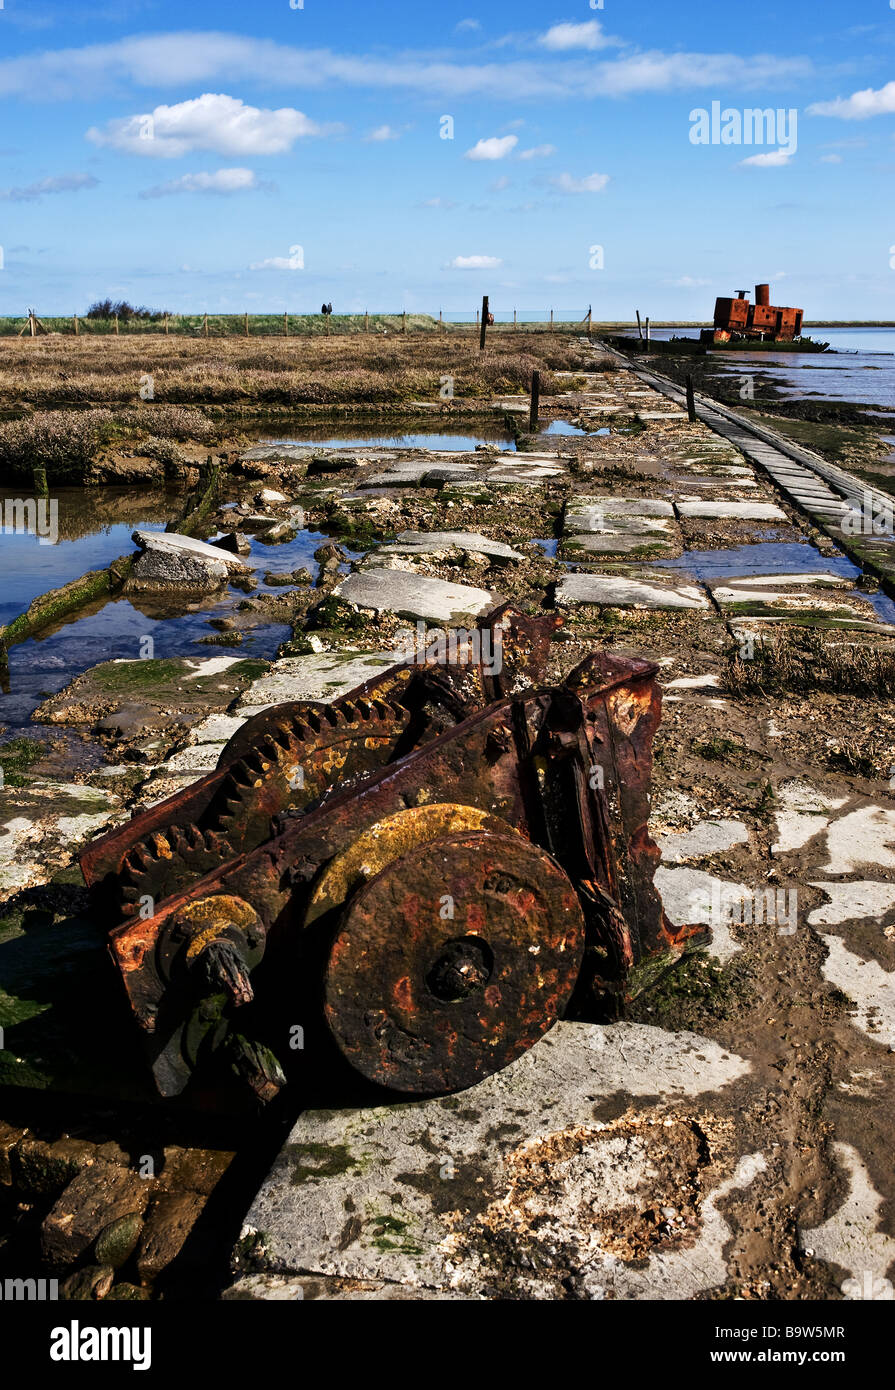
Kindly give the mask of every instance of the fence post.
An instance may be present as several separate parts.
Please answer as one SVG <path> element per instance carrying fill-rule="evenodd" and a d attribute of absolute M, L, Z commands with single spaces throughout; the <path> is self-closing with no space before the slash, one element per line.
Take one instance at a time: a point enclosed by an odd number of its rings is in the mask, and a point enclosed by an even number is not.
<path fill-rule="evenodd" d="M 529 420 L 529 433 L 537 433 L 538 425 L 540 378 L 540 373 L 538 369 L 532 372 L 531 391 L 530 415 Z"/>
<path fill-rule="evenodd" d="M 73 327 L 75 336 L 79 336 L 79 325 L 78 316 L 74 314 L 73 319 Z"/>
<path fill-rule="evenodd" d="M 245 311 L 244 318 L 244 335 L 248 338 L 249 334 L 248 313 Z"/>
<path fill-rule="evenodd" d="M 406 309 L 402 313 L 402 333 L 406 333 Z"/>
<path fill-rule="evenodd" d="M 168 315 L 169 314 L 165 313 L 164 318 L 164 332 L 167 336 L 169 332 Z"/>
<path fill-rule="evenodd" d="M 284 325 L 284 336 L 289 337 L 288 328 L 288 315 L 287 311 L 284 311 L 284 317 L 283 315 Z"/>
<path fill-rule="evenodd" d="M 485 350 L 487 325 L 489 314 L 489 297 L 483 295 L 481 315 L 480 352 Z"/>
<path fill-rule="evenodd" d="M 550 314 L 550 332 L 554 331 L 554 312 L 551 307 Z"/>
<path fill-rule="evenodd" d="M 514 313 L 513 322 L 514 330 L 518 328 L 517 317 L 517 311 L 514 307 Z"/>
<path fill-rule="evenodd" d="M 367 310 L 365 310 L 364 323 L 364 331 L 367 332 L 369 323 L 369 315 Z"/>
<path fill-rule="evenodd" d="M 114 317 L 114 332 L 116 336 L 119 335 L 119 319 L 117 313 Z"/>
<path fill-rule="evenodd" d="M 689 423 L 696 423 L 698 419 L 696 411 L 695 399 L 692 375 L 686 375 L 686 394 Z"/>
<path fill-rule="evenodd" d="M 29 309 L 29 319 L 30 335 L 32 338 L 37 336 L 35 317 L 33 310 Z"/>
<path fill-rule="evenodd" d="M 206 311 L 203 317 L 203 334 L 207 339 L 208 335 L 208 316 Z"/>

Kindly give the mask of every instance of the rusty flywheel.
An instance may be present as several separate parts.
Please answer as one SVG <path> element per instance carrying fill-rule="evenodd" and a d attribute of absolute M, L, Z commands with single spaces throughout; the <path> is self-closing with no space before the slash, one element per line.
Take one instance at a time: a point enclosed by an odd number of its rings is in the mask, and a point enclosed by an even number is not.
<path fill-rule="evenodd" d="M 530 1048 L 564 1011 L 578 978 L 584 947 L 584 916 L 572 884 L 552 857 L 517 834 L 484 831 L 447 837 L 419 847 L 393 861 L 352 897 L 333 941 L 325 973 L 325 1016 L 331 1033 L 350 1064 L 369 1079 L 397 1091 L 438 1093 L 462 1088 L 503 1067 Z"/>

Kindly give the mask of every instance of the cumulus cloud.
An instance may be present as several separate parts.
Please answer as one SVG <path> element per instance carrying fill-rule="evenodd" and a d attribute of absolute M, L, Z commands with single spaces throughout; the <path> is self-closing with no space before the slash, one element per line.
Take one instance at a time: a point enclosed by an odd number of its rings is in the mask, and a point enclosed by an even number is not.
<path fill-rule="evenodd" d="M 474 147 L 466 152 L 465 158 L 472 161 L 493 161 L 502 159 L 512 152 L 519 142 L 517 136 L 512 135 L 501 137 L 493 137 L 485 139 L 480 139 Z"/>
<path fill-rule="evenodd" d="M 324 129 L 293 108 L 261 109 L 247 105 L 240 99 L 222 94 L 205 93 L 199 97 L 170 106 L 158 105 L 151 112 L 111 120 L 103 128 L 91 127 L 86 136 L 94 144 L 145 157 L 178 158 L 195 151 L 209 151 L 224 155 L 258 156 L 288 153 L 297 139 L 324 134 Z"/>
<path fill-rule="evenodd" d="M 146 190 L 139 195 L 143 198 L 153 198 L 184 193 L 197 193 L 230 194 L 255 190 L 262 187 L 254 172 L 247 168 L 229 168 L 211 172 L 190 173 L 168 182 Z"/>
<path fill-rule="evenodd" d="M 461 270 L 494 269 L 501 266 L 503 262 L 500 258 L 486 255 L 474 255 L 470 256 L 456 256 L 449 264 L 449 268 Z"/>
<path fill-rule="evenodd" d="M 539 38 L 539 44 L 552 51 L 565 51 L 579 49 L 593 51 L 617 44 L 619 42 L 603 34 L 602 26 L 597 20 L 578 23 L 560 23 L 553 26 Z"/>
<path fill-rule="evenodd" d="M 595 173 L 579 179 L 574 178 L 570 173 L 565 172 L 550 181 L 561 191 L 570 194 L 598 193 L 604 190 L 610 180 L 610 176 L 606 174 Z"/>
<path fill-rule="evenodd" d="M 849 98 L 838 98 L 832 101 L 815 103 L 808 107 L 808 114 L 835 117 L 848 120 L 866 119 L 874 116 L 895 113 L 895 80 L 876 90 L 869 88 L 853 93 Z"/>
<path fill-rule="evenodd" d="M 392 141 L 400 139 L 400 134 L 387 124 L 384 124 L 371 131 L 364 137 L 366 142 L 373 143 Z"/>
<path fill-rule="evenodd" d="M 740 167 L 786 167 L 792 158 L 794 152 L 785 148 L 781 148 L 766 153 L 754 155 L 740 161 Z"/>
<path fill-rule="evenodd" d="M 556 147 L 549 144 L 544 144 L 520 152 L 519 157 L 522 160 L 531 160 L 549 157 L 557 153 Z"/>
<path fill-rule="evenodd" d="M 96 187 L 99 181 L 91 175 L 84 173 L 74 173 L 58 176 L 48 177 L 24 187 L 13 187 L 0 190 L 0 200 L 9 201 L 35 201 L 49 194 L 56 194 Z"/>

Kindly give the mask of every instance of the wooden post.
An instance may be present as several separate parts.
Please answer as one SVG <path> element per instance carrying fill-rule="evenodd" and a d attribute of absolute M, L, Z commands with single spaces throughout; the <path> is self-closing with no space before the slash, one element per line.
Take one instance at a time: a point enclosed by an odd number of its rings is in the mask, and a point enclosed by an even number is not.
<path fill-rule="evenodd" d="M 406 333 L 406 309 L 402 313 L 402 333 Z"/>
<path fill-rule="evenodd" d="M 116 336 L 119 335 L 119 319 L 117 313 L 114 317 L 114 332 Z"/>
<path fill-rule="evenodd" d="M 645 328 L 646 336 L 647 350 L 649 350 L 651 341 L 650 334 L 650 320 L 648 316 L 645 321 Z"/>
<path fill-rule="evenodd" d="M 587 331 L 589 339 L 591 337 L 592 329 L 592 306 L 589 306 L 587 318 L 588 324 Z"/>
<path fill-rule="evenodd" d="M 37 336 L 36 322 L 34 312 L 33 310 L 29 309 L 29 320 L 30 336 L 33 338 Z"/>
<path fill-rule="evenodd" d="M 641 341 L 643 339 L 643 335 L 641 322 L 641 318 L 639 310 L 635 310 L 637 320 L 638 332 L 638 336 Z"/>
<path fill-rule="evenodd" d="M 692 375 L 686 375 L 686 392 L 688 416 L 690 423 L 696 423 L 698 419 L 696 408 Z"/>
<path fill-rule="evenodd" d="M 247 338 L 249 334 L 248 313 L 245 311 L 244 318 L 244 333 Z"/>
<path fill-rule="evenodd" d="M 208 338 L 208 316 L 206 311 L 203 317 L 203 333 L 204 337 Z"/>
<path fill-rule="evenodd" d="M 168 315 L 169 314 L 165 313 L 164 318 L 164 331 L 165 335 L 168 335 L 169 331 Z"/>
<path fill-rule="evenodd" d="M 283 319 L 284 325 L 284 336 L 289 337 L 288 328 L 288 315 L 287 311 L 284 311 Z"/>
<path fill-rule="evenodd" d="M 368 311 L 365 311 L 364 322 L 364 331 L 367 332 L 369 325 L 369 316 Z"/>
<path fill-rule="evenodd" d="M 517 311 L 514 307 L 514 317 L 513 322 L 514 330 L 518 328 L 517 317 Z"/>
<path fill-rule="evenodd" d="M 554 329 L 554 312 L 551 307 L 550 314 L 550 331 L 552 332 Z"/>
<path fill-rule="evenodd" d="M 538 427 L 540 383 L 540 373 L 538 369 L 532 372 L 531 391 L 530 415 L 529 420 L 529 432 L 533 434 L 537 433 Z"/>
<path fill-rule="evenodd" d="M 489 313 L 489 296 L 483 296 L 481 315 L 480 352 L 485 350 L 487 324 Z"/>
<path fill-rule="evenodd" d="M 444 310 L 440 309 L 439 314 L 439 323 L 443 328 L 443 311 Z"/>
<path fill-rule="evenodd" d="M 73 319 L 73 327 L 75 336 L 79 336 L 79 323 L 78 316 L 74 314 Z"/>

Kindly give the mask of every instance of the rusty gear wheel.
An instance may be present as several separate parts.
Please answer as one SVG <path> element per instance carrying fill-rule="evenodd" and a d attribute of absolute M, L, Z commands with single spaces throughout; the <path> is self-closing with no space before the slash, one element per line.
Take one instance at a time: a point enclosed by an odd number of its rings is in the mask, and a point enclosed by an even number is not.
<path fill-rule="evenodd" d="M 210 872 L 234 854 L 226 836 L 213 831 L 203 831 L 194 826 L 174 826 L 153 834 L 132 848 L 125 857 L 117 884 L 118 905 L 122 919 L 139 915 L 143 899 L 151 898 L 154 903 L 162 902 L 174 893 Z"/>
<path fill-rule="evenodd" d="M 463 1089 L 503 1067 L 529 1049 L 561 1015 L 574 989 L 584 950 L 584 918 L 571 881 L 551 856 L 508 829 L 505 835 L 488 830 L 451 836 L 419 847 L 390 863 L 351 898 L 330 950 L 324 985 L 326 1022 L 340 1050 L 353 1067 L 370 1080 L 396 1091 L 430 1094 Z"/>
<path fill-rule="evenodd" d="M 310 704 L 298 707 L 290 719 L 269 723 L 257 746 L 233 763 L 202 820 L 225 836 L 236 852 L 249 852 L 270 837 L 272 817 L 289 810 L 302 809 L 334 785 L 375 770 L 388 761 L 411 717 L 406 709 L 377 699 L 358 699 L 327 704 Z"/>

